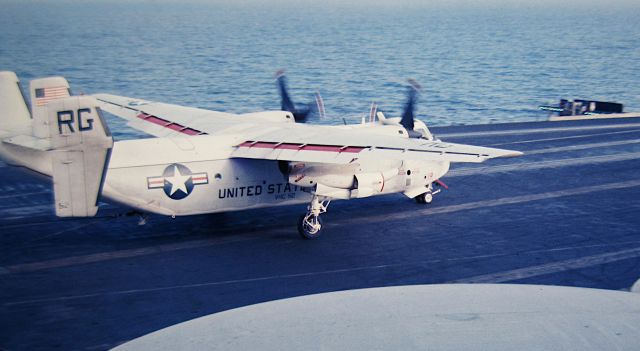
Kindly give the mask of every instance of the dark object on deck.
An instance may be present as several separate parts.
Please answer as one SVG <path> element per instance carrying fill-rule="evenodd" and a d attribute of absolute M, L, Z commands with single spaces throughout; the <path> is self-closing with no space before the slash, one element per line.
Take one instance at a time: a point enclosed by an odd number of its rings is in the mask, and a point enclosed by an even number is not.
<path fill-rule="evenodd" d="M 539 106 L 540 110 L 556 112 L 561 116 L 590 115 L 597 114 L 604 114 L 623 113 L 623 104 L 611 102 L 607 102 L 577 99 L 573 101 L 561 99 L 558 106 L 553 106 L 545 105 Z"/>

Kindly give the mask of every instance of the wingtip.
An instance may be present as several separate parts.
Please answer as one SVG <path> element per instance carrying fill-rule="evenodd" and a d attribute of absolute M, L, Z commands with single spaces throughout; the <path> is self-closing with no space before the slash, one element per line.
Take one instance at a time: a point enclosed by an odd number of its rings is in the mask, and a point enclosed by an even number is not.
<path fill-rule="evenodd" d="M 506 150 L 507 152 L 506 154 L 501 157 L 516 157 L 523 156 L 524 154 L 524 153 L 520 151 L 510 150 Z"/>
<path fill-rule="evenodd" d="M 500 149 L 494 149 L 493 152 L 488 154 L 489 156 L 485 158 L 488 159 L 499 158 L 503 158 L 518 157 L 524 155 L 524 153 L 519 151 L 514 150 Z"/>

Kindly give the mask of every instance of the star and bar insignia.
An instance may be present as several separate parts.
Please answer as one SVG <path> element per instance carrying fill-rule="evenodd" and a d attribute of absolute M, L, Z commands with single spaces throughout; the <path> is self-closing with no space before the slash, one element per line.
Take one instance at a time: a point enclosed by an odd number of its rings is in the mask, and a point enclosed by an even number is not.
<path fill-rule="evenodd" d="M 190 169 L 183 165 L 175 163 L 166 167 L 162 175 L 162 176 L 147 177 L 147 181 L 148 189 L 155 189 L 162 188 L 168 197 L 175 200 L 180 200 L 186 197 L 192 192 L 195 185 L 208 184 L 208 175 L 206 172 L 192 173 Z"/>

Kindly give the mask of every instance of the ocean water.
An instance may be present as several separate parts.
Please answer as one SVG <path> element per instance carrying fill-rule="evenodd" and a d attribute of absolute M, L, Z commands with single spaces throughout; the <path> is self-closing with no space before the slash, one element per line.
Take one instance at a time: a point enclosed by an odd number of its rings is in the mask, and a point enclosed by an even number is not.
<path fill-rule="evenodd" d="M 625 103 L 625 110 L 640 111 L 640 5 L 578 9 L 512 6 L 506 8 L 422 5 L 334 5 L 256 2 L 247 4 L 138 2 L 133 4 L 101 2 L 0 1 L 0 70 L 15 70 L 25 85 L 30 78 L 61 74 L 69 80 L 74 92 L 93 93 L 104 92 L 237 113 L 280 108 L 273 77 L 278 68 L 286 68 L 292 96 L 297 103 L 311 102 L 315 91 L 322 93 L 328 117 L 316 123 L 333 124 L 359 121 L 374 100 L 388 116 L 399 115 L 405 100 L 406 78 L 415 78 L 424 86 L 417 111 L 420 118 L 433 125 L 494 123 L 546 119 L 546 114 L 537 110 L 538 104 L 555 103 L 560 97 L 598 99 Z M 117 135 L 123 139 L 137 135 L 115 120 Z"/>

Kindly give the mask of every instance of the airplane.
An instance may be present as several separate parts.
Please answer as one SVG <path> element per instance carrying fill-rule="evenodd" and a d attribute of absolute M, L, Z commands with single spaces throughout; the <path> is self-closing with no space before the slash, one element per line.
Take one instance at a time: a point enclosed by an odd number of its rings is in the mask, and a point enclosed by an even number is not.
<path fill-rule="evenodd" d="M 73 96 L 66 78 L 52 77 L 31 80 L 29 88 L 30 106 L 25 98 L 18 78 L 14 72 L 0 72 L 0 157 L 9 165 L 20 166 L 53 178 L 55 212 L 58 217 L 91 217 L 97 213 L 99 201 L 103 198 L 144 213 L 152 213 L 174 217 L 307 203 L 307 211 L 297 220 L 298 232 L 305 240 L 320 237 L 323 226 L 321 214 L 327 212 L 330 201 L 353 199 L 401 192 L 420 203 L 431 203 L 441 178 L 448 172 L 451 163 L 462 162 L 479 163 L 491 158 L 520 156 L 522 152 L 444 142 L 434 137 L 423 122 L 413 117 L 418 87 L 412 84 L 402 117 L 387 118 L 379 111 L 375 123 L 332 126 L 307 124 L 310 108 L 297 109 L 288 94 L 284 75 L 278 75 L 277 81 L 282 99 L 282 110 L 239 114 L 220 112 L 107 94 Z M 128 125 L 154 137 L 148 138 L 114 141 L 101 111 L 105 111 L 128 121 Z"/>

